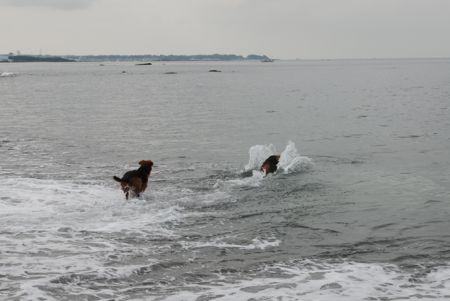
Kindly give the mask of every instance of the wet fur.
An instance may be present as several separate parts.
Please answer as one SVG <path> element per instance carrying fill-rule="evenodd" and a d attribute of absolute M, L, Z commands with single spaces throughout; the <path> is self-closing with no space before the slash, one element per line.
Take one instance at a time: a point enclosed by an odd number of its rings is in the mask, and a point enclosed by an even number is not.
<path fill-rule="evenodd" d="M 148 183 L 148 179 L 152 170 L 153 162 L 150 160 L 143 160 L 139 162 L 140 167 L 136 170 L 127 171 L 121 178 L 114 176 L 112 178 L 121 184 L 121 188 L 125 194 L 125 197 L 128 201 L 130 190 L 134 196 L 139 197 L 141 193 L 145 191 L 147 187 Z"/>
<path fill-rule="evenodd" d="M 277 164 L 279 163 L 280 155 L 273 155 L 271 156 L 265 160 L 260 169 L 263 173 L 264 172 L 266 176 L 269 173 L 274 173 L 277 169 Z"/>

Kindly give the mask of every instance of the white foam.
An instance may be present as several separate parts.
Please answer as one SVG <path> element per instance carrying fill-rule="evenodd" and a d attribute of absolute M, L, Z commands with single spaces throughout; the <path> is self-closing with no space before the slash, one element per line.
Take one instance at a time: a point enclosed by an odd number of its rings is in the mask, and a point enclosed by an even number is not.
<path fill-rule="evenodd" d="M 267 248 L 270 248 L 279 246 L 281 242 L 280 240 L 272 238 L 273 239 L 267 240 L 266 240 L 258 238 L 254 238 L 252 241 L 252 243 L 255 249 L 259 249 L 263 250 Z"/>
<path fill-rule="evenodd" d="M 4 196 L 0 200 L 0 215 L 3 229 L 15 231 L 42 230 L 56 230 L 61 227 L 69 227 L 74 230 L 107 231 L 135 230 L 154 225 L 173 219 L 177 219 L 179 215 L 178 208 L 174 206 L 160 208 L 159 203 L 136 199 L 126 202 L 118 188 L 107 187 L 97 184 L 84 183 L 80 184 L 69 181 L 63 181 L 16 178 L 8 178 L 0 181 L 0 195 Z M 155 227 L 155 232 L 159 227 Z"/>
<path fill-rule="evenodd" d="M 179 242 L 185 249 L 198 249 L 208 247 L 212 247 L 222 249 L 232 248 L 244 250 L 265 250 L 266 248 L 270 248 L 279 246 L 281 242 L 280 240 L 274 238 L 266 239 L 262 239 L 258 237 L 252 239 L 252 242 L 248 244 L 239 244 L 227 242 L 221 239 L 215 239 L 211 241 L 207 242 Z"/>
<path fill-rule="evenodd" d="M 414 274 L 403 271 L 395 265 L 348 262 L 336 263 L 320 263 L 306 260 L 299 263 L 293 263 L 289 265 L 279 265 L 269 266 L 263 271 L 250 276 L 240 275 L 245 279 L 232 279 L 227 275 L 218 275 L 219 280 L 214 281 L 211 285 L 186 285 L 186 291 L 179 292 L 175 295 L 161 299 L 166 301 L 185 300 L 198 300 L 204 297 L 214 297 L 214 300 L 288 300 L 321 301 L 335 300 L 339 301 L 356 300 L 399 300 L 403 299 L 412 300 L 445 300 L 450 294 L 450 267 L 446 266 L 432 271 L 418 281 L 413 280 Z M 193 293 L 194 287 L 197 293 Z"/>
<path fill-rule="evenodd" d="M 7 287 L 11 298 L 33 300 L 40 299 L 53 300 L 38 287 L 42 286 L 52 286 L 52 281 L 62 276 L 82 274 L 97 277 L 126 277 L 140 266 L 129 262 L 129 258 L 143 258 L 143 264 L 155 263 L 151 255 L 154 251 L 150 245 L 128 244 L 125 239 L 139 240 L 140 238 L 163 237 L 171 238 L 176 237 L 172 230 L 164 225 L 169 221 L 173 223 L 182 218 L 183 209 L 172 202 L 166 202 L 169 197 L 161 192 L 156 196 L 150 192 L 145 194 L 144 199 L 124 200 L 123 194 L 118 187 L 109 187 L 97 183 L 33 179 L 25 178 L 0 179 L 0 221 L 1 237 L 0 262 L 3 285 Z"/>
<path fill-rule="evenodd" d="M 233 186 L 242 187 L 258 187 L 262 185 L 265 174 L 262 172 L 258 170 L 253 170 L 252 172 L 252 176 L 250 177 L 240 178 L 223 181 L 224 180 L 219 180 L 215 183 L 214 188 L 218 188 L 235 187 Z"/>
<path fill-rule="evenodd" d="M 16 74 L 11 72 L 2 72 L 1 74 L 0 72 L 0 77 L 12 77 L 16 76 Z"/>

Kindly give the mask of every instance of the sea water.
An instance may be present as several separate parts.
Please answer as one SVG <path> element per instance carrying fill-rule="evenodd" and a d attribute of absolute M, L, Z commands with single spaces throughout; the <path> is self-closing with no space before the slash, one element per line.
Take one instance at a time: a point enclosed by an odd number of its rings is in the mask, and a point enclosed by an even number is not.
<path fill-rule="evenodd" d="M 444 300 L 450 298 L 450 175 L 450 59 L 420 59 L 414 60 L 351 60 L 317 61 L 155 63 L 151 66 L 136 66 L 132 63 L 20 63 L 0 65 L 0 245 L 0 300 Z M 147 191 L 139 198 L 126 201 L 118 183 L 111 178 L 138 167 L 137 162 L 144 159 L 155 161 Z M 259 170 L 262 162 L 272 154 L 281 154 L 278 172 L 265 176 Z M 211 68 L 222 72 L 209 73 Z"/>

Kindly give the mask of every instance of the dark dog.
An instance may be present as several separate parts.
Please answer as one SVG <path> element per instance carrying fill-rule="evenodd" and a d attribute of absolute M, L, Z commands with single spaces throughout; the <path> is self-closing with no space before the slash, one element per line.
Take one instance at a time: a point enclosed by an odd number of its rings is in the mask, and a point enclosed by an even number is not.
<path fill-rule="evenodd" d="M 151 160 L 143 160 L 139 162 L 140 167 L 136 170 L 132 170 L 125 173 L 122 178 L 114 176 L 113 178 L 118 182 L 120 182 L 122 190 L 124 191 L 126 199 L 128 200 L 130 190 L 133 192 L 135 196 L 139 197 L 141 192 L 145 191 L 147 187 L 148 179 L 150 175 L 152 169 L 153 163 Z"/>
<path fill-rule="evenodd" d="M 260 169 L 262 171 L 267 175 L 269 173 L 274 173 L 277 169 L 277 164 L 279 163 L 280 155 L 273 155 L 271 156 L 265 160 Z"/>

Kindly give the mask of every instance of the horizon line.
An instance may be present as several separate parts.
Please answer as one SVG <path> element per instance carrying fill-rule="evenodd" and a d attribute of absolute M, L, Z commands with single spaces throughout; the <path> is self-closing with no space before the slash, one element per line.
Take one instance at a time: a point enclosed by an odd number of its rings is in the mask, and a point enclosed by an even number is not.
<path fill-rule="evenodd" d="M 122 57 L 131 56 L 212 56 L 216 55 L 223 56 L 240 56 L 245 58 L 252 55 L 262 56 L 266 56 L 272 59 L 281 61 L 302 60 L 308 61 L 323 60 L 375 60 L 418 59 L 450 59 L 450 55 L 448 56 L 411 56 L 399 57 L 391 56 L 382 57 L 384 56 L 376 57 L 343 57 L 303 58 L 299 57 L 295 58 L 278 58 L 274 57 L 264 54 L 259 54 L 253 53 L 246 55 L 231 53 L 211 53 L 207 54 L 203 53 L 191 54 L 148 54 L 91 54 L 40 54 L 22 53 L 18 54 L 16 53 L 11 52 L 0 54 L 5 56 L 14 55 L 20 55 L 42 57 L 42 56 L 57 57 L 96 56 L 124 56 Z"/>

